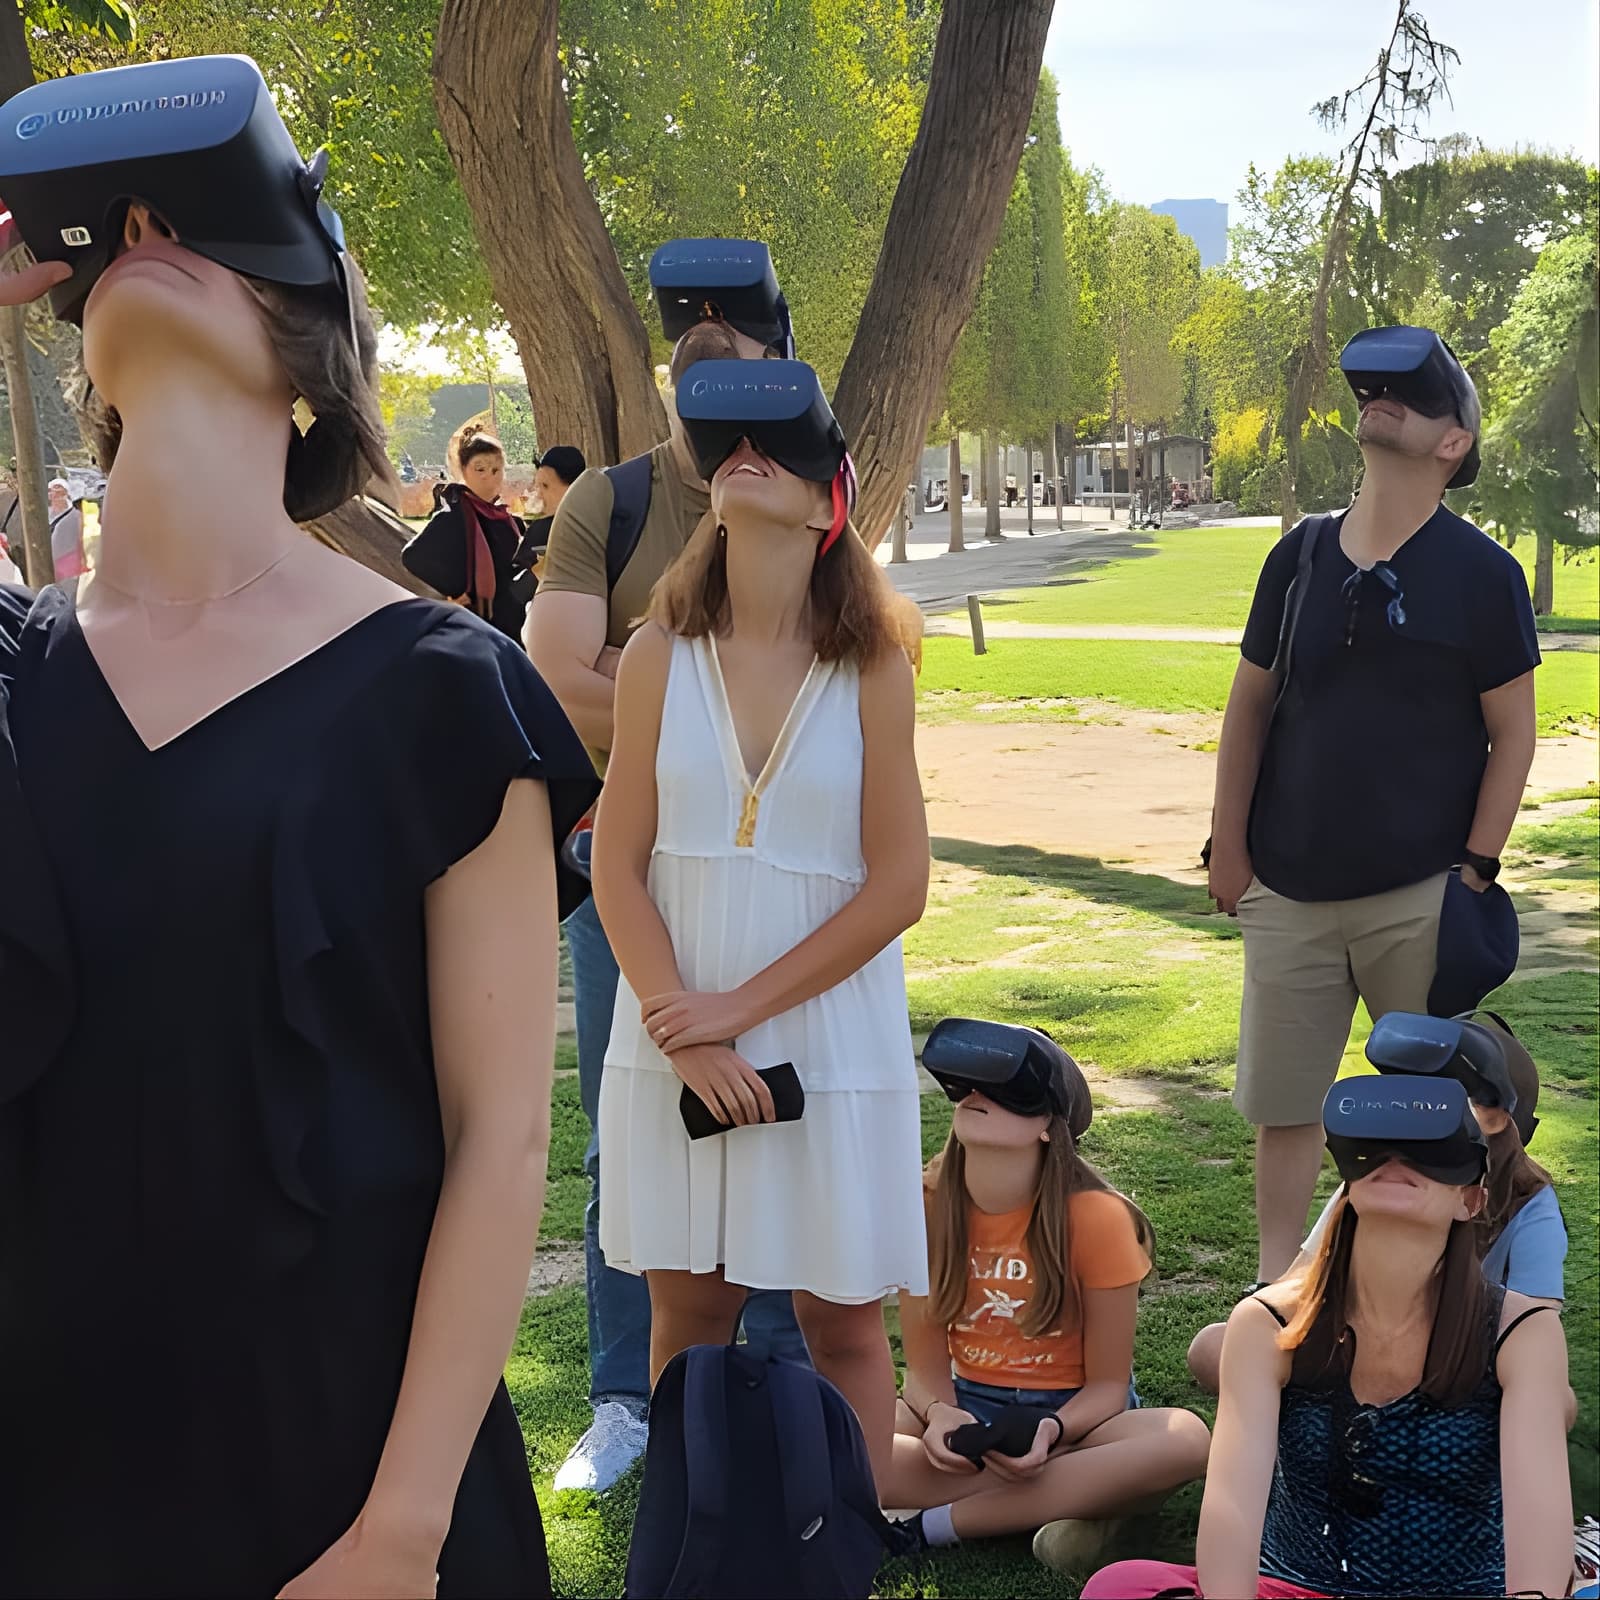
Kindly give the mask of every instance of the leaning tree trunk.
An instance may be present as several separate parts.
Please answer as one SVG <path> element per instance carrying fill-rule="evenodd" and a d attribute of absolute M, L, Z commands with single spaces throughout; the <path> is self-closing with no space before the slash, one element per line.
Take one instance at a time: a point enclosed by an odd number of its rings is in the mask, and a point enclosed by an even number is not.
<path fill-rule="evenodd" d="M 1539 530 L 1536 534 L 1536 550 L 1533 592 L 1533 608 L 1537 616 L 1550 616 L 1553 611 L 1553 567 L 1554 537 L 1549 531 Z"/>
<path fill-rule="evenodd" d="M 416 595 L 437 599 L 439 593 L 412 575 L 402 564 L 399 553 L 415 531 L 377 498 L 362 496 L 348 501 L 324 516 L 303 525 L 323 544 L 345 555 Z"/>
<path fill-rule="evenodd" d="M 1009 200 L 1037 85 L 1054 0 L 944 0 L 920 126 L 894 198 L 871 285 L 833 403 L 860 470 L 862 490 L 855 520 L 870 547 L 884 536 L 942 393 L 952 352 L 972 309 L 982 269 L 994 247 Z"/>
<path fill-rule="evenodd" d="M 16 462 L 16 486 L 23 533 L 23 563 L 29 585 L 39 589 L 53 580 L 45 464 L 27 355 L 24 308 L 18 307 L 0 308 L 0 361 L 3 365 Z M 0 100 L 5 100 L 33 84 L 35 79 L 20 7 L 0 4 Z"/>
<path fill-rule="evenodd" d="M 948 450 L 948 478 L 947 501 L 950 523 L 949 551 L 956 554 L 964 549 L 962 469 L 960 437 L 958 432 L 951 435 Z"/>
<path fill-rule="evenodd" d="M 649 448 L 666 436 L 666 420 L 652 373 L 650 345 L 575 148 L 557 46 L 558 0 L 445 0 L 434 41 L 433 79 L 440 128 L 463 185 L 497 301 L 512 329 L 527 379 L 538 438 L 575 444 L 596 464 L 612 463 Z M 908 457 L 898 474 L 902 491 Z"/>

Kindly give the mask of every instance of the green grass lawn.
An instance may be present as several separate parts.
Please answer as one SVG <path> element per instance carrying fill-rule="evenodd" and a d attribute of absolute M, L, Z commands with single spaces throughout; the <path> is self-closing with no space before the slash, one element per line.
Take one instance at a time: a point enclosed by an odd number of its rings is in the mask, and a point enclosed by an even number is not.
<path fill-rule="evenodd" d="M 1239 657 L 1233 646 L 1185 643 L 1011 638 L 991 640 L 986 655 L 975 656 L 967 639 L 936 636 L 925 641 L 923 669 L 919 681 L 919 711 L 925 720 L 1070 720 L 1082 714 L 1077 702 L 1089 700 L 1160 712 L 1222 712 Z M 1548 652 L 1536 676 L 1541 735 L 1594 726 L 1600 709 L 1600 662 L 1594 654 L 1574 651 Z"/>
<path fill-rule="evenodd" d="M 1140 1202 L 1155 1224 L 1157 1276 L 1142 1293 L 1136 1351 L 1139 1388 L 1150 1403 L 1188 1405 L 1211 1420 L 1215 1403 L 1192 1388 L 1182 1359 L 1195 1329 L 1224 1315 L 1254 1269 L 1251 1140 L 1227 1099 L 1236 1037 L 1242 949 L 1235 922 L 1214 914 L 1200 891 L 1148 873 L 1021 848 L 936 840 L 934 889 L 927 918 L 905 941 L 913 1026 L 922 1031 L 942 1014 L 965 1013 L 1046 1026 L 1083 1061 L 1096 1080 L 1098 1113 L 1083 1153 Z M 1596 1185 L 1597 1023 L 1600 983 L 1592 972 L 1552 972 L 1515 980 L 1491 1000 L 1523 1036 L 1543 1070 L 1542 1125 L 1532 1152 L 1555 1179 L 1569 1230 L 1567 1337 L 1581 1415 L 1568 1446 L 1578 1514 L 1600 1508 L 1600 1199 Z M 604 1498 L 550 1492 L 552 1474 L 588 1420 L 585 1312 L 581 1285 L 530 1301 L 508 1373 L 543 1504 L 558 1595 L 608 1596 L 620 1593 L 638 1477 Z M 964 1545 L 917 1572 L 887 1568 L 876 1592 L 882 1596 L 1071 1596 L 1078 1587 L 1034 1564 L 1023 1539 Z M 1524 822 L 1506 852 L 1512 887 L 1526 907 L 1544 894 L 1594 885 L 1600 806 L 1578 814 Z M 546 1237 L 575 1240 L 581 1232 L 583 1124 L 573 1078 L 558 1081 Z M 1127 1531 L 1120 1552 L 1190 1559 L 1200 1491 L 1193 1487 Z M 929 1095 L 923 1099 L 924 1150 L 937 1148 L 948 1129 L 948 1102 Z M 1344 1070 L 1361 1070 L 1367 1019 L 1358 1011 Z M 1583 915 L 1592 934 L 1597 922 L 1592 894 Z M 1331 1189 L 1335 1174 L 1325 1166 L 1319 1194 Z"/>
<path fill-rule="evenodd" d="M 1261 566 L 1279 536 L 1273 527 L 1225 525 L 1149 532 L 1139 555 L 1068 576 L 1048 586 L 1006 592 L 984 600 L 984 614 L 991 619 L 1039 624 L 1112 624 L 1205 628 L 1243 627 Z M 1554 615 L 1539 620 L 1542 631 L 1600 633 L 1600 564 L 1592 550 L 1563 562 L 1559 549 L 1554 571 Z M 1532 584 L 1535 542 L 1524 537 L 1512 548 Z"/>

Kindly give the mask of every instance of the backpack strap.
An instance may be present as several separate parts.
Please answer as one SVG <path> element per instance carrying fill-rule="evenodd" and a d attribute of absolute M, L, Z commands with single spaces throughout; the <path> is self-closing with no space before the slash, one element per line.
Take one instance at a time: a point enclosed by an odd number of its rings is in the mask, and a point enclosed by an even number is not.
<path fill-rule="evenodd" d="M 1294 641 L 1299 619 L 1309 587 L 1314 553 L 1325 523 L 1329 520 L 1325 515 L 1307 519 L 1303 529 L 1295 574 L 1286 594 L 1278 644 L 1272 668 L 1279 678 L 1279 685 L 1273 708 L 1275 713 L 1281 703 L 1289 682 L 1292 666 Z"/>
<path fill-rule="evenodd" d="M 613 506 L 607 533 L 606 556 L 607 595 L 612 592 L 636 549 L 648 514 L 652 495 L 652 455 L 648 452 L 603 470 L 613 487 Z"/>
<path fill-rule="evenodd" d="M 806 1540 L 822 1529 L 825 1518 L 834 1509 L 834 1483 L 820 1383 L 816 1374 L 793 1363 L 775 1360 L 767 1364 L 767 1381 L 772 1397 L 774 1418 L 779 1420 L 783 1431 L 777 1454 L 783 1496 L 786 1527 L 795 1539 Z"/>
<path fill-rule="evenodd" d="M 713 1586 L 710 1575 L 721 1552 L 727 1504 L 727 1467 L 730 1450 L 725 1382 L 726 1346 L 693 1346 L 684 1354 L 683 1427 L 686 1510 L 683 1538 L 676 1566 L 663 1594 L 667 1596 L 692 1596 L 706 1594 Z"/>

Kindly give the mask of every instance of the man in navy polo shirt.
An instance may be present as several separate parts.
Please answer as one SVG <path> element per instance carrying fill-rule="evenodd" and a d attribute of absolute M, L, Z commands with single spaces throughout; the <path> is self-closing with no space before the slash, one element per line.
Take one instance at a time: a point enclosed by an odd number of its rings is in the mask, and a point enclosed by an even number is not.
<path fill-rule="evenodd" d="M 1375 1018 L 1390 1010 L 1427 1011 L 1446 881 L 1453 867 L 1476 892 L 1487 888 L 1518 810 L 1535 748 L 1534 669 L 1540 660 L 1526 578 L 1511 554 L 1442 504 L 1443 491 L 1475 479 L 1481 411 L 1473 383 L 1443 341 L 1427 330 L 1392 328 L 1359 334 L 1340 358 L 1360 404 L 1357 434 L 1366 467 L 1359 492 L 1347 512 L 1306 518 L 1270 552 L 1258 581 L 1219 745 L 1209 889 L 1222 911 L 1238 914 L 1246 951 L 1235 1105 L 1255 1126 L 1259 1280 L 1278 1278 L 1296 1257 L 1322 1156 L 1321 1101 L 1341 1062 L 1358 996 Z"/>

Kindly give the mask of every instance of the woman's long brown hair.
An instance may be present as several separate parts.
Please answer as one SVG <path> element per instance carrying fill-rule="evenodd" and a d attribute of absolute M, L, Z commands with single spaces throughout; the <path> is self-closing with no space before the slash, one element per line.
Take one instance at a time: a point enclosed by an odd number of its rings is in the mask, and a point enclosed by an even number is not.
<path fill-rule="evenodd" d="M 1025 1237 L 1034 1272 L 1034 1292 L 1016 1325 L 1025 1337 L 1039 1337 L 1061 1323 L 1077 1322 L 1081 1317 L 1078 1286 L 1070 1270 L 1071 1250 L 1069 1202 L 1072 1193 L 1091 1190 L 1114 1193 L 1130 1211 L 1141 1246 L 1153 1260 L 1155 1240 L 1152 1224 L 1135 1202 L 1115 1189 L 1079 1155 L 1067 1118 L 1057 1113 L 1051 1117 L 1040 1176 Z M 930 1278 L 930 1314 L 944 1328 L 956 1323 L 965 1309 L 969 1287 L 968 1210 L 970 1203 L 965 1181 L 965 1152 L 953 1129 L 938 1160 L 929 1236 Z"/>
<path fill-rule="evenodd" d="M 1553 1186 L 1551 1176 L 1527 1154 L 1516 1126 L 1508 1120 L 1506 1127 L 1488 1138 L 1487 1200 L 1475 1231 L 1479 1257 L 1483 1256 L 1523 1205 L 1543 1188 Z"/>
<path fill-rule="evenodd" d="M 813 564 L 808 593 L 808 610 L 814 650 L 821 661 L 846 661 L 861 670 L 875 663 L 889 648 L 902 645 L 902 629 L 894 614 L 891 585 L 850 524 L 840 538 Z M 726 566 L 726 543 L 713 514 L 706 514 L 678 558 L 656 582 L 646 615 L 671 632 L 688 639 L 725 633 L 731 619 Z"/>
<path fill-rule="evenodd" d="M 1471 1396 L 1487 1372 L 1492 1352 L 1492 1338 L 1486 1324 L 1485 1289 L 1473 1221 L 1454 1222 L 1428 1289 L 1434 1300 L 1433 1319 L 1420 1390 L 1440 1405 L 1459 1406 Z M 1349 1278 L 1351 1254 L 1359 1218 L 1346 1193 L 1340 1195 L 1313 1259 L 1304 1270 L 1296 1311 L 1276 1341 L 1280 1349 L 1294 1353 L 1294 1377 L 1312 1383 L 1336 1373 L 1349 1359 Z"/>

